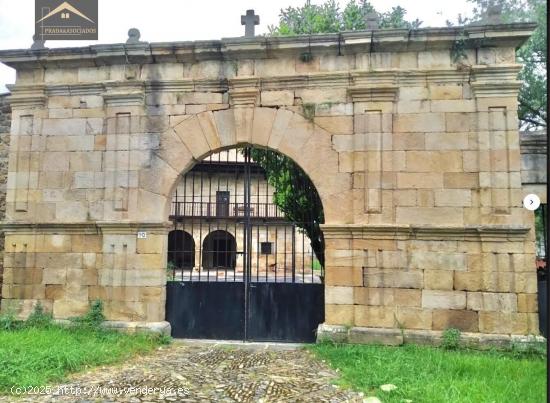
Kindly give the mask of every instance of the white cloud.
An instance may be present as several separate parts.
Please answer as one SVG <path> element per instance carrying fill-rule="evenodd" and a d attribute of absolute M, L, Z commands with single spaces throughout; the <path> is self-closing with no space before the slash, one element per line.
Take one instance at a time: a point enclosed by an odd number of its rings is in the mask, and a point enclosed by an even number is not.
<path fill-rule="evenodd" d="M 267 32 L 268 25 L 276 25 L 281 7 L 304 5 L 305 0 L 282 0 L 275 2 L 271 0 L 203 0 L 193 1 L 171 0 L 137 1 L 133 0 L 99 0 L 99 41 L 47 41 L 46 47 L 62 47 L 83 46 L 100 43 L 120 43 L 126 41 L 128 28 L 135 27 L 141 30 L 141 40 L 153 42 L 199 40 L 241 36 L 245 30 L 240 24 L 240 16 L 249 8 L 254 8 L 255 12 L 260 15 L 261 23 L 256 29 L 259 34 Z M 28 48 L 32 44 L 34 11 L 34 0 L 0 0 L 0 49 Z M 466 0 L 447 1 L 435 0 L 397 0 L 390 2 L 383 0 L 370 0 L 378 11 L 387 11 L 398 4 L 408 10 L 407 19 L 419 19 L 424 22 L 422 26 L 445 26 L 445 19 L 455 19 L 459 13 L 468 14 L 472 8 Z M 6 91 L 4 85 L 16 82 L 14 69 L 0 64 L 0 92 Z M 339 5 L 345 5 L 348 0 L 339 0 Z M 315 4 L 323 0 L 314 0 Z"/>

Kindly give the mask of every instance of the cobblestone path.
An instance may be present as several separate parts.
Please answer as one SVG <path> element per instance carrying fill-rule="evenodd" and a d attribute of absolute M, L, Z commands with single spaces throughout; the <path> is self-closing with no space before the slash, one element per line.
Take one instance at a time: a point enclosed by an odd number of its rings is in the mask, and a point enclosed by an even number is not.
<path fill-rule="evenodd" d="M 66 394 L 58 393 L 53 395 L 9 397 L 0 397 L 0 402 L 12 401 L 25 402 L 64 402 L 68 401 L 91 402 L 147 402 L 170 401 L 195 402 L 363 402 L 360 394 L 340 389 L 330 383 L 338 375 L 323 363 L 313 358 L 310 353 L 302 349 L 283 349 L 267 345 L 221 345 L 177 342 L 170 346 L 162 347 L 150 355 L 135 358 L 121 365 L 97 368 L 91 371 L 71 376 L 67 383 L 51 387 L 54 391 L 61 386 Z M 124 388 L 141 388 L 130 395 Z M 107 394 L 107 390 L 120 393 L 117 395 Z M 159 389 L 146 391 L 146 387 Z M 77 390 L 82 394 L 76 397 Z"/>

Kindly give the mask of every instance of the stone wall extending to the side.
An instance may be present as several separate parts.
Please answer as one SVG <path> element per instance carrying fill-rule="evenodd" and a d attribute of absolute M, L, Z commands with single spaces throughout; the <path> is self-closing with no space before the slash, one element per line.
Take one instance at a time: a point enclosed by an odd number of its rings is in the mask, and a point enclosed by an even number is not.
<path fill-rule="evenodd" d="M 8 168 L 9 145 L 11 122 L 11 110 L 7 101 L 9 94 L 0 94 L 0 219 L 3 220 L 4 218 L 6 206 L 6 188 Z M 0 301 L 2 297 L 1 289 L 3 274 L 3 264 L 4 242 L 4 234 L 0 230 Z"/>
<path fill-rule="evenodd" d="M 408 30 L 383 30 L 278 38 L 230 38 L 217 41 L 99 45 L 81 48 L 0 51 L 0 61 L 17 70 L 17 83 L 10 88 L 13 119 L 7 194 L 5 270 L 2 309 L 13 308 L 24 317 L 38 300 L 59 319 L 83 314 L 92 299 L 103 298 L 108 319 L 132 322 L 155 322 L 165 320 L 167 218 L 173 190 L 182 174 L 207 155 L 245 143 L 268 147 L 289 156 L 309 175 L 322 201 L 325 220 L 325 325 L 364 329 L 363 335 L 378 329 L 438 332 L 452 326 L 466 332 L 497 335 L 538 333 L 537 294 L 533 214 L 522 207 L 521 161 L 517 111 L 520 66 L 515 59 L 515 50 L 530 37 L 533 23 Z M 137 238 L 137 231 L 147 231 L 147 239 Z"/>
<path fill-rule="evenodd" d="M 520 132 L 520 139 L 521 161 L 522 168 L 521 173 L 522 183 L 525 194 L 532 193 L 538 195 L 542 203 L 547 204 L 547 194 L 546 189 L 548 176 L 547 153 L 547 130 L 539 130 L 531 132 Z"/>

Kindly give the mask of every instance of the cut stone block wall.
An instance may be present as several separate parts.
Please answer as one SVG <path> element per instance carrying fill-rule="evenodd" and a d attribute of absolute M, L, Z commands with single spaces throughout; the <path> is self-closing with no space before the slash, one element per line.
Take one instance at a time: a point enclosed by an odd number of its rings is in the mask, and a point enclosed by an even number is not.
<path fill-rule="evenodd" d="M 11 122 L 11 110 L 7 101 L 8 94 L 0 94 L 0 219 L 4 219 L 6 204 L 6 188 L 8 169 L 8 163 L 9 145 Z M 3 276 L 3 262 L 4 240 L 4 235 L 2 231 L 0 231 L 0 301 L 2 298 L 1 287 Z"/>
<path fill-rule="evenodd" d="M 547 130 L 540 130 L 532 132 L 520 132 L 521 166 L 522 166 L 521 175 L 523 188 L 525 194 L 531 193 L 536 194 L 540 197 L 542 203 L 547 203 L 546 192 L 548 168 L 547 170 Z"/>
<path fill-rule="evenodd" d="M 462 28 L 359 32 L 309 37 L 238 39 L 193 43 L 110 45 L 42 51 L 40 62 L 31 50 L 0 51 L 0 61 L 18 69 L 10 100 L 13 109 L 5 222 L 6 244 L 2 310 L 14 306 L 23 317 L 39 299 L 59 319 L 81 314 L 93 298 L 104 299 L 107 317 L 112 320 L 157 322 L 164 319 L 167 218 L 172 194 L 180 176 L 202 158 L 220 150 L 244 144 L 270 147 L 290 157 L 310 175 L 324 206 L 326 250 L 326 324 L 435 331 L 449 327 L 489 334 L 537 334 L 536 284 L 533 215 L 523 208 L 517 106 L 519 64 L 515 63 L 515 49 L 527 39 L 534 28 L 532 23 L 467 27 L 466 55 L 457 64 L 452 49 L 463 33 Z M 299 57 L 305 50 L 312 52 L 312 60 L 305 64 Z M 137 239 L 137 230 L 148 231 L 148 239 Z"/>

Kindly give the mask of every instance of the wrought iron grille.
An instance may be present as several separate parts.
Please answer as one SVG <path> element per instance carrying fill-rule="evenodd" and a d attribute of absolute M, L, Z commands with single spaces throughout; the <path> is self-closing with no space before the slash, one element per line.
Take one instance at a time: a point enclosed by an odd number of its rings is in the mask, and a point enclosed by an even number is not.
<path fill-rule="evenodd" d="M 324 243 L 319 225 L 323 220 L 320 200 L 312 183 L 302 170 L 288 158 L 270 150 L 247 147 L 219 152 L 202 161 L 181 178 L 173 197 L 170 218 L 174 226 L 168 238 L 168 280 L 173 281 L 309 283 L 322 283 L 324 278 Z"/>

